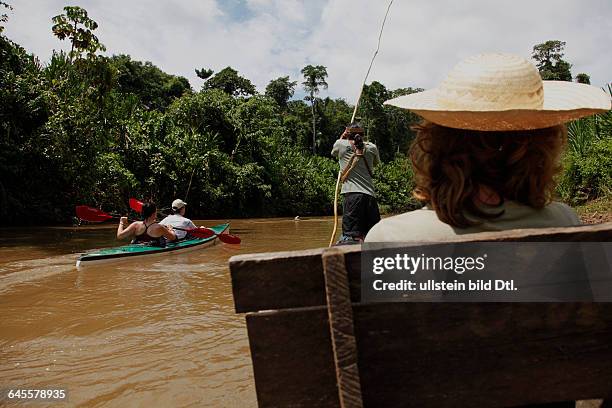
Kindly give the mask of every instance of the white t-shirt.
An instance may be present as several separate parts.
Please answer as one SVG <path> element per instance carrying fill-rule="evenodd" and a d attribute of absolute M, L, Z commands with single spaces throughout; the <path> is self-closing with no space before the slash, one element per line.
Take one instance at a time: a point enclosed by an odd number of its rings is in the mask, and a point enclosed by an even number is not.
<path fill-rule="evenodd" d="M 197 228 L 193 222 L 189 219 L 179 214 L 173 214 L 164 218 L 159 224 L 162 225 L 169 225 L 175 228 L 188 229 Z M 178 240 L 179 239 L 183 239 L 187 234 L 187 232 L 180 230 L 174 230 Z"/>

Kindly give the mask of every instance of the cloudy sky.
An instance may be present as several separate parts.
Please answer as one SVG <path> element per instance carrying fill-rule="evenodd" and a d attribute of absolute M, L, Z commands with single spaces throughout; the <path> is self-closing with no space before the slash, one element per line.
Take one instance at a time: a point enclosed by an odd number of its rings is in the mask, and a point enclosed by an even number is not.
<path fill-rule="evenodd" d="M 324 65 L 328 68 L 329 89 L 321 94 L 355 100 L 375 46 L 388 0 L 75 0 L 70 2 L 55 0 L 7 0 L 14 7 L 4 34 L 46 61 L 54 49 L 69 48 L 53 37 L 50 29 L 52 16 L 59 14 L 65 5 L 78 5 L 87 9 L 91 17 L 99 23 L 98 36 L 108 49 L 107 54 L 129 53 L 134 59 L 151 61 L 165 71 L 187 77 L 196 90 L 202 83 L 195 75 L 194 68 L 211 68 L 217 71 L 229 65 L 251 80 L 262 90 L 271 78 L 288 75 L 294 80 L 300 80 L 300 69 L 307 64 Z M 509 52 L 530 57 L 533 45 L 552 39 L 567 41 L 565 59 L 573 64 L 572 73 L 590 73 L 592 84 L 600 86 L 612 81 L 612 0 L 394 0 L 384 32 L 380 51 L 368 81 L 377 80 L 392 88 L 411 86 L 429 88 L 439 83 L 456 62 L 465 57 L 483 52 Z"/>

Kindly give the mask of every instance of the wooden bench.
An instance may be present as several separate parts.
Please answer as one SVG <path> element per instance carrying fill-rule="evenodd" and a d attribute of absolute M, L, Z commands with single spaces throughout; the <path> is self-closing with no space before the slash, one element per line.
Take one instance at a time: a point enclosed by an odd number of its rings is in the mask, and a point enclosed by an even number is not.
<path fill-rule="evenodd" d="M 236 313 L 245 313 L 259 407 L 400 407 L 514 406 L 549 402 L 612 397 L 612 303 L 360 303 L 360 245 L 292 252 L 270 253 L 235 256 L 229 259 Z M 465 242 L 501 241 L 612 241 L 612 222 L 593 226 L 484 233 L 460 236 L 456 241 Z"/>

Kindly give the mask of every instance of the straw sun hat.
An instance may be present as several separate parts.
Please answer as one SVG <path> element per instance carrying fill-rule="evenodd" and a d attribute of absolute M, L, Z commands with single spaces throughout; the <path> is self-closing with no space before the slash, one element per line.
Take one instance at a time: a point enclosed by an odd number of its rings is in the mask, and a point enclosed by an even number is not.
<path fill-rule="evenodd" d="M 410 110 L 433 123 L 452 128 L 491 131 L 518 130 L 545 128 L 560 124 L 586 116 L 607 111 L 611 108 L 611 98 L 598 88 L 588 85 L 563 81 L 542 81 L 538 71 L 534 65 L 522 57 L 508 54 L 483 54 L 463 60 L 455 67 L 439 87 L 422 92 L 398 97 L 385 102 L 386 104 Z"/>

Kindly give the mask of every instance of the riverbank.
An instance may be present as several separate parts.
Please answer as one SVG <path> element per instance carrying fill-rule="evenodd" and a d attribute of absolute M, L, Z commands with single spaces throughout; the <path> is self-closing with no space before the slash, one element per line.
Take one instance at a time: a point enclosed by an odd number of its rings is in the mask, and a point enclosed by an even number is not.
<path fill-rule="evenodd" d="M 584 224 L 595 224 L 599 223 L 612 222 L 612 197 L 607 197 L 588 202 L 579 206 L 572 206 Z M 29 224 L 19 225 L 10 225 L 9 228 L 34 227 L 66 227 L 75 226 L 68 223 L 49 223 Z M 381 207 L 381 214 L 383 218 L 401 214 L 404 212 L 384 211 Z M 330 215 L 311 215 L 307 216 L 301 216 L 300 220 L 324 218 L 332 216 Z M 293 216 L 289 217 L 275 216 L 257 218 L 263 220 L 270 220 L 286 218 L 293 219 Z M 232 219 L 240 219 L 233 216 Z M 341 210 L 341 203 L 338 208 Z M 248 216 L 242 219 L 249 219 Z M 228 219 L 222 217 L 218 219 Z"/>
<path fill-rule="evenodd" d="M 612 222 L 612 197 L 605 198 L 594 200 L 585 204 L 574 208 L 578 214 L 582 222 L 586 224 L 594 224 L 608 222 Z"/>

